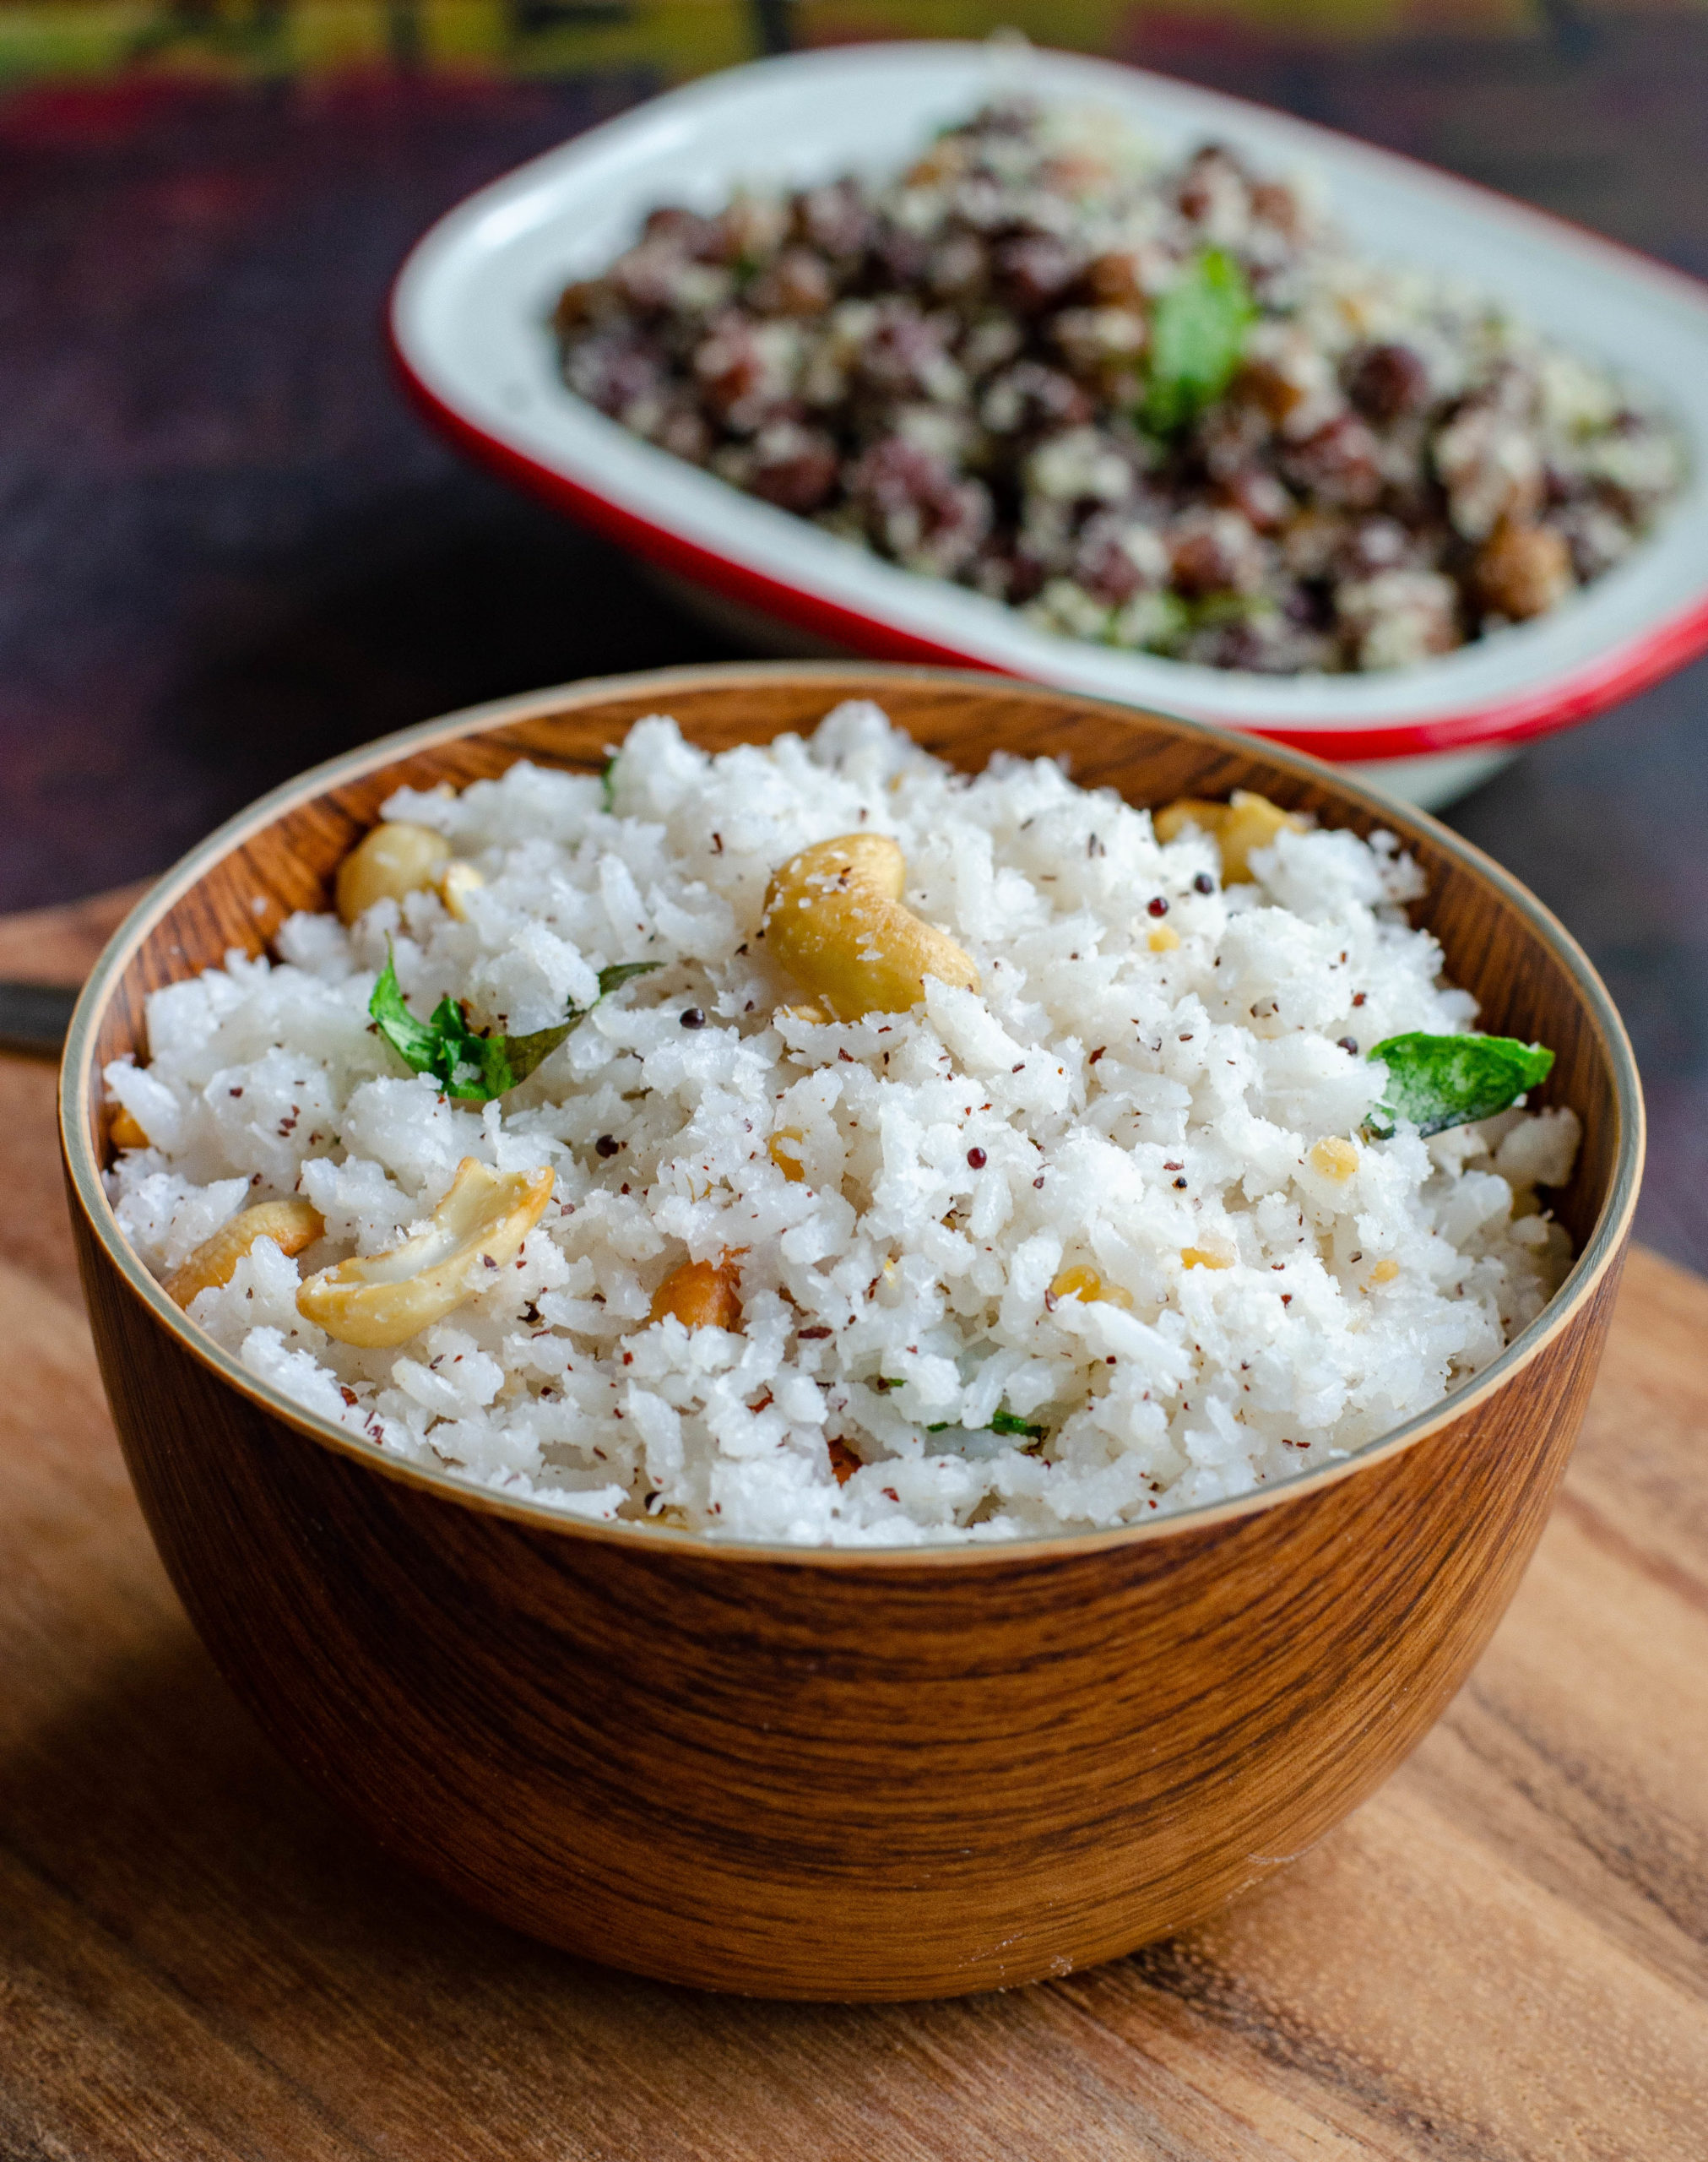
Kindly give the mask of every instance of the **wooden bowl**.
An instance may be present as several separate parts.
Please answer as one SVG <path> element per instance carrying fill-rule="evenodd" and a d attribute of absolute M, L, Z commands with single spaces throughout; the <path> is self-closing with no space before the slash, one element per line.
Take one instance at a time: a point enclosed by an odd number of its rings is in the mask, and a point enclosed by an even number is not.
<path fill-rule="evenodd" d="M 952 1995 L 1069 1972 L 1190 1924 L 1307 1849 L 1394 1769 L 1456 1691 L 1515 1590 L 1574 1439 L 1605 1337 L 1641 1166 L 1642 1107 L 1629 1044 L 1603 987 L 1562 928 L 1513 881 L 1450 834 L 1292 752 L 991 676 L 859 666 L 732 665 L 616 679 L 514 699 L 428 724 L 323 766 L 232 821 L 162 880 L 113 941 L 87 987 L 67 1046 L 62 1138 L 96 1346 L 132 1475 L 173 1582 L 223 1672 L 286 1755 L 388 1845 L 480 1908 L 591 1958 L 693 1985 L 804 1998 Z M 932 752 L 973 770 L 995 749 L 1068 754 L 1075 777 L 1145 804 L 1246 786 L 1355 830 L 1396 829 L 1428 873 L 1425 917 L 1491 1028 L 1550 1043 L 1559 1056 L 1546 1095 L 1583 1119 L 1582 1162 L 1559 1206 L 1581 1258 L 1548 1311 L 1473 1384 L 1349 1460 L 1241 1500 L 1119 1531 L 991 1547 L 840 1551 L 717 1544 L 646 1527 L 587 1525 L 388 1458 L 258 1383 L 187 1321 L 127 1247 L 102 1192 L 101 1064 L 144 1046 L 144 997 L 237 948 L 258 952 L 290 910 L 326 907 L 331 872 L 394 787 L 494 774 L 520 757 L 590 771 L 637 717 L 664 710 L 708 748 L 805 727 L 849 695 L 871 695 Z"/>

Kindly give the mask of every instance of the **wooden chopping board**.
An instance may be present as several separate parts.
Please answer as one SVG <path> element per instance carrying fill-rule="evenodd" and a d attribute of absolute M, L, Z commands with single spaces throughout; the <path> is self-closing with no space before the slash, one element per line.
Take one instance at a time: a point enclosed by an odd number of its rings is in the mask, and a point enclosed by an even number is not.
<path fill-rule="evenodd" d="M 1402 1773 L 1317 1850 L 1208 1928 L 1104 1969 L 1007 1994 L 922 2007 L 783 2006 L 698 1996 L 578 1964 L 486 1924 L 397 1869 L 299 1784 L 225 1693 L 166 1584 L 133 1504 L 106 1415 L 80 1307 L 59 1184 L 50 1068 L 0 1059 L 0 2158 L 114 2158 L 653 2162 L 1268 2162 L 1358 2157 L 1452 2162 L 1703 2162 L 1708 2156 L 1708 1285 L 1640 1251 L 1633 1257 L 1604 1372 L 1560 1502 L 1514 1607 L 1469 1684 Z M 85 968 L 127 896 L 0 923 L 0 974 L 68 976 Z"/>

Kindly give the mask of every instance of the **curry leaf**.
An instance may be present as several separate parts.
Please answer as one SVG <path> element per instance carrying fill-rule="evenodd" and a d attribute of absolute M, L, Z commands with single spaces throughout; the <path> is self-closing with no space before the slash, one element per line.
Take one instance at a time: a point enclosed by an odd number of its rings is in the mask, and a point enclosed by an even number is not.
<path fill-rule="evenodd" d="M 594 1008 L 570 1007 L 563 1022 L 540 1031 L 502 1039 L 512 1079 L 503 1085 L 513 1086 L 529 1075 Z M 663 965 L 656 962 L 613 964 L 599 971 L 597 1003 L 621 985 Z"/>
<path fill-rule="evenodd" d="M 1227 388 L 1242 359 L 1247 332 L 1256 312 L 1244 274 L 1237 261 L 1221 249 L 1202 250 L 1157 301 L 1152 314 L 1148 387 L 1141 417 L 1145 428 L 1161 437 L 1175 435 Z"/>
<path fill-rule="evenodd" d="M 625 964 L 610 964 L 598 972 L 599 998 L 602 998 L 627 981 L 656 970 L 663 964 L 656 962 L 637 962 Z M 583 1014 L 592 1008 L 582 1009 Z"/>
<path fill-rule="evenodd" d="M 1510 1038 L 1471 1034 L 1437 1035 L 1416 1031 L 1385 1040 L 1374 1047 L 1369 1057 L 1386 1066 L 1389 1078 L 1382 1102 L 1377 1105 L 1369 1124 L 1380 1138 L 1392 1133 L 1396 1118 L 1405 1117 L 1423 1136 L 1491 1116 L 1545 1080 L 1555 1060 L 1551 1050 Z"/>
<path fill-rule="evenodd" d="M 448 1096 L 464 1101 L 486 1101 L 502 1095 L 530 1075 L 594 1008 L 570 1007 L 563 1021 L 545 1029 L 518 1036 L 482 1034 L 470 1028 L 460 1006 L 448 997 L 442 1000 L 426 1024 L 415 1019 L 403 997 L 388 945 L 388 959 L 371 997 L 368 1011 L 382 1034 L 415 1073 L 430 1074 Z M 599 972 L 597 1003 L 621 984 L 661 966 L 659 963 L 616 964 Z"/>
<path fill-rule="evenodd" d="M 615 809 L 615 774 L 618 754 L 613 753 L 605 763 L 599 775 L 602 792 L 602 807 L 608 813 L 614 813 Z"/>
<path fill-rule="evenodd" d="M 439 1051 L 440 1038 L 435 1028 L 418 1021 L 407 1008 L 395 972 L 393 956 L 388 944 L 388 961 L 376 984 L 369 1002 L 369 1013 L 382 1035 L 416 1072 L 430 1070 Z"/>

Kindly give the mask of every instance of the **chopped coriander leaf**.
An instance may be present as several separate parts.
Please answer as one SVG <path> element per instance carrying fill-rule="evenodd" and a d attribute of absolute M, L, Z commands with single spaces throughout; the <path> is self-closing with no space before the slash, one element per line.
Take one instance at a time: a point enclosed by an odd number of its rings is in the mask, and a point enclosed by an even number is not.
<path fill-rule="evenodd" d="M 1046 1431 L 1043 1426 L 1029 1424 L 1005 1410 L 998 1409 L 986 1426 L 969 1431 L 990 1432 L 1003 1436 L 1025 1436 L 1033 1440 L 1043 1440 Z M 933 1433 L 943 1431 L 959 1422 L 946 1421 L 927 1425 L 926 1431 Z"/>
<path fill-rule="evenodd" d="M 1156 301 L 1152 315 L 1148 385 L 1140 418 L 1149 432 L 1164 438 L 1179 433 L 1203 409 L 1226 391 L 1243 358 L 1247 332 L 1256 312 L 1247 281 L 1239 263 L 1221 249 L 1203 249 Z"/>
<path fill-rule="evenodd" d="M 618 754 L 614 753 L 608 758 L 601 770 L 600 778 L 602 794 L 602 807 L 608 813 L 614 813 L 615 807 L 615 776 Z"/>
<path fill-rule="evenodd" d="M 431 1074 L 446 1095 L 463 1101 L 491 1101 L 520 1084 L 565 1040 L 594 1008 L 569 1007 L 563 1022 L 525 1035 L 484 1035 L 470 1028 L 460 1006 L 448 997 L 442 1001 L 427 1024 L 416 1019 L 403 997 L 388 942 L 388 960 L 376 983 L 367 1009 L 380 1031 L 415 1073 Z M 661 963 L 617 964 L 599 971 L 596 1003 L 623 983 L 661 966 Z"/>
<path fill-rule="evenodd" d="M 1404 1117 L 1424 1136 L 1494 1116 L 1546 1078 L 1555 1060 L 1551 1050 L 1510 1038 L 1472 1034 L 1436 1035 L 1416 1031 L 1383 1040 L 1371 1050 L 1369 1059 L 1387 1067 L 1388 1086 L 1367 1124 L 1378 1138 L 1391 1135 L 1397 1118 Z"/>

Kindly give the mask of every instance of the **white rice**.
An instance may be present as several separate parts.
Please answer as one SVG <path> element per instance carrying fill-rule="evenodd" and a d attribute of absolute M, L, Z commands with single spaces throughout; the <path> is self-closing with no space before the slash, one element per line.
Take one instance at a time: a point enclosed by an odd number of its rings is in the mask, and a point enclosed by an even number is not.
<path fill-rule="evenodd" d="M 150 1137 L 109 1175 L 120 1224 L 150 1268 L 164 1276 L 241 1206 L 300 1191 L 324 1214 L 327 1237 L 294 1262 L 265 1241 L 190 1313 L 257 1377 L 387 1453 L 596 1520 L 648 1518 L 717 1536 L 868 1546 L 1019 1537 L 1120 1524 L 1246 1492 L 1355 1451 L 1478 1372 L 1543 1308 L 1567 1268 L 1570 1243 L 1535 1197 L 1569 1176 L 1579 1133 L 1570 1111 L 1509 1111 L 1478 1127 L 1359 1145 L 1357 1171 L 1337 1183 L 1308 1160 L 1319 1138 L 1354 1136 L 1382 1093 L 1385 1071 L 1339 1041 L 1468 1028 L 1475 1002 L 1442 981 L 1439 946 L 1405 916 L 1423 882 L 1391 835 L 1290 831 L 1253 859 L 1259 883 L 1222 889 L 1213 843 L 1194 830 L 1162 847 L 1147 812 L 1074 786 L 1055 763 L 1000 758 L 971 781 L 924 754 L 869 703 L 838 708 L 812 736 L 707 756 L 660 717 L 637 723 L 621 750 L 608 813 L 599 780 L 520 764 L 457 796 L 400 792 L 385 813 L 437 828 L 485 878 L 460 923 L 428 892 L 377 904 L 348 932 L 330 915 L 291 918 L 271 960 L 241 956 L 149 1000 L 149 1065 L 113 1064 L 106 1084 Z M 757 928 L 770 872 L 801 845 L 862 827 L 895 835 L 907 856 L 908 904 L 961 942 L 983 971 L 983 994 L 935 985 L 912 1013 L 821 1026 L 777 1014 L 802 992 L 767 966 Z M 550 1165 L 555 1198 L 505 1279 L 397 1352 L 335 1343 L 296 1311 L 299 1277 L 420 1226 L 467 1154 L 502 1171 Z M 418 1015 L 450 993 L 513 1034 L 549 1026 L 614 962 L 663 962 L 601 1004 L 534 1076 L 497 1104 L 454 1105 L 399 1062 L 369 1025 L 367 1002 L 388 941 Z M 675 1267 L 740 1253 L 740 1333 L 648 1323 L 653 1290 Z M 1131 1301 L 1049 1296 L 1060 1273 L 1079 1264 Z M 806 1178 L 785 1181 L 767 1143 L 796 1133 Z M 990 1431 L 998 1411 L 1044 1429 L 1042 1442 Z M 1181 944 L 1153 953 L 1154 897 Z M 1232 1264 L 1187 1267 L 1186 1248 Z"/>

